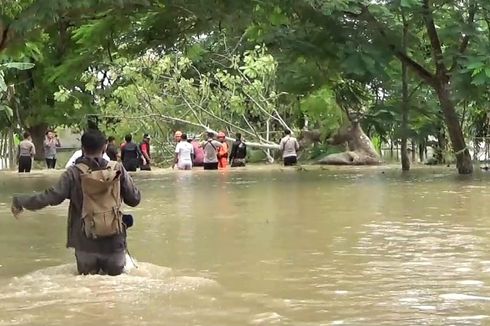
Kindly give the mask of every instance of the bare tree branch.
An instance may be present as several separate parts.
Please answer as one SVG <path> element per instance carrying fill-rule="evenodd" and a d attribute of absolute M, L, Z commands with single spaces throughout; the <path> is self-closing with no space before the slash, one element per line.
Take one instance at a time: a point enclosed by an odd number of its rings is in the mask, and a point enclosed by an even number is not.
<path fill-rule="evenodd" d="M 443 75 L 447 75 L 447 71 L 446 67 L 444 63 L 444 59 L 440 40 L 436 29 L 431 5 L 430 0 L 423 0 L 424 20 L 432 49 L 432 53 L 435 61 L 436 70 L 436 74 L 443 76 Z"/>

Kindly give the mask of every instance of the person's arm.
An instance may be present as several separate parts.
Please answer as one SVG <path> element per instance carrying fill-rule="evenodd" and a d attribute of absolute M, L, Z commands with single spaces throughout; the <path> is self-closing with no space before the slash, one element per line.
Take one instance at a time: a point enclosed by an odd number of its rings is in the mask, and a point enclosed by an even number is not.
<path fill-rule="evenodd" d="M 33 195 L 22 195 L 13 197 L 12 206 L 12 210 L 14 213 L 14 208 L 19 214 L 23 209 L 32 210 L 38 210 L 43 208 L 47 206 L 53 206 L 61 204 L 64 200 L 70 197 L 70 190 L 72 187 L 71 179 L 72 180 L 70 171 L 65 171 L 61 176 L 57 184 L 41 193 Z"/>
<path fill-rule="evenodd" d="M 145 146 L 140 146 L 142 147 L 141 151 L 144 157 L 148 163 L 149 165 L 150 161 L 150 158 L 148 154 L 147 147 L 148 149 L 147 145 Z"/>
<path fill-rule="evenodd" d="M 17 153 L 16 157 L 17 161 L 17 164 L 19 164 L 20 158 L 20 143 L 17 147 Z"/>
<path fill-rule="evenodd" d="M 32 142 L 30 151 L 31 155 L 31 158 L 35 156 L 36 154 L 36 149 L 34 144 Z"/>
<path fill-rule="evenodd" d="M 195 159 L 195 154 L 194 147 L 193 145 L 191 148 L 191 159 L 193 163 Z"/>
<path fill-rule="evenodd" d="M 141 200 L 141 195 L 139 189 L 135 185 L 133 180 L 131 177 L 123 167 L 121 167 L 121 180 L 120 178 L 121 186 L 121 195 L 124 202 L 126 205 L 133 207 L 137 206 Z"/>
<path fill-rule="evenodd" d="M 229 158 L 229 159 L 230 164 L 236 155 L 238 148 L 238 146 L 236 142 L 234 142 L 232 146 L 231 152 Z"/>
<path fill-rule="evenodd" d="M 175 149 L 174 152 L 175 156 L 174 157 L 174 161 L 172 165 L 172 170 L 178 162 L 179 154 L 180 151 L 179 144 L 177 144 Z"/>
<path fill-rule="evenodd" d="M 57 135 L 55 137 L 55 146 L 57 147 L 61 147 L 61 144 L 59 139 Z"/>
<path fill-rule="evenodd" d="M 299 149 L 299 144 L 297 140 L 295 138 L 295 150 L 298 151 Z"/>
<path fill-rule="evenodd" d="M 125 153 L 124 148 L 124 144 L 120 146 L 120 155 L 121 161 L 124 161 L 124 151 Z"/>

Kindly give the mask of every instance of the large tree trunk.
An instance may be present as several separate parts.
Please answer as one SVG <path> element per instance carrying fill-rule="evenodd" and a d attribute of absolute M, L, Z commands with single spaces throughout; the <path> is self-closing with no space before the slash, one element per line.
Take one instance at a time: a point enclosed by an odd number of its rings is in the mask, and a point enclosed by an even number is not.
<path fill-rule="evenodd" d="M 473 171 L 473 167 L 470 154 L 465 142 L 461 127 L 458 119 L 453 101 L 451 99 L 450 85 L 447 83 L 441 83 L 437 90 L 437 94 L 442 108 L 448 130 L 449 135 L 456 158 L 458 172 L 461 174 L 471 174 Z"/>
<path fill-rule="evenodd" d="M 341 127 L 340 130 L 327 141 L 333 145 L 340 145 L 347 142 L 348 146 L 348 150 L 344 152 L 332 154 L 328 155 L 317 162 L 318 164 L 337 165 L 377 165 L 382 163 L 378 153 L 376 151 L 371 141 L 363 131 L 358 122 L 353 122 L 352 125 Z"/>
<path fill-rule="evenodd" d="M 28 129 L 31 134 L 32 139 L 35 146 L 36 152 L 34 159 L 39 161 L 44 159 L 44 149 L 43 144 L 45 136 L 48 126 L 45 124 L 40 124 L 38 125 L 32 126 L 32 127 Z"/>
<path fill-rule="evenodd" d="M 418 145 L 419 155 L 419 162 L 423 163 L 425 158 L 424 156 L 426 149 L 425 144 L 425 140 L 421 140 Z"/>
<path fill-rule="evenodd" d="M 408 155 L 407 146 L 408 127 L 409 111 L 409 105 L 408 82 L 408 67 L 406 63 L 402 61 L 402 102 L 401 137 L 401 163 L 403 171 L 410 171 L 410 160 Z M 402 9 L 403 32 L 402 37 L 402 50 L 406 55 L 407 45 L 407 38 L 408 24 L 405 18 L 405 16 Z"/>

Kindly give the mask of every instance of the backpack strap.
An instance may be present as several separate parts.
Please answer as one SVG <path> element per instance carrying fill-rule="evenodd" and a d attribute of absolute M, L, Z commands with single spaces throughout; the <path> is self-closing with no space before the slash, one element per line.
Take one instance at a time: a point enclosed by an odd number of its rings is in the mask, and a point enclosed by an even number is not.
<path fill-rule="evenodd" d="M 92 171 L 92 170 L 87 164 L 83 163 L 79 163 L 75 165 L 83 174 L 86 174 Z M 115 161 L 109 161 L 106 167 L 106 169 L 112 170 L 116 171 L 120 169 L 119 164 L 119 162 Z"/>
<path fill-rule="evenodd" d="M 75 165 L 82 173 L 82 174 L 86 174 L 90 172 L 91 170 L 89 166 L 84 163 L 79 163 Z"/>
<path fill-rule="evenodd" d="M 115 161 L 111 161 L 113 160 L 109 161 L 106 167 L 106 169 L 110 169 L 116 171 L 120 169 L 119 164 L 119 162 Z"/>
<path fill-rule="evenodd" d="M 215 151 L 216 149 L 217 148 L 213 145 L 212 140 L 208 140 L 206 145 L 205 146 L 209 144 L 210 145 L 212 146 Z"/>

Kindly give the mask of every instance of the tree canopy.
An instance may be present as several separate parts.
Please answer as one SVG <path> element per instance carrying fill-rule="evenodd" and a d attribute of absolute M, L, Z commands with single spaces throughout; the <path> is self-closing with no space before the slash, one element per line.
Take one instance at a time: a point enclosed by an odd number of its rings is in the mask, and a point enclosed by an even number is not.
<path fill-rule="evenodd" d="M 349 121 L 360 120 L 369 136 L 388 143 L 402 144 L 402 154 L 407 154 L 407 140 L 421 149 L 433 142 L 439 154 L 438 161 L 453 155 L 460 173 L 472 173 L 472 165 L 469 148 L 488 136 L 488 88 L 490 84 L 490 2 L 482 0 L 464 0 L 451 2 L 440 0 L 273 0 L 269 1 L 161 0 L 81 0 L 26 0 L 5 3 L 0 10 L 0 61 L 3 65 L 28 64 L 30 69 L 0 69 L 0 114 L 4 114 L 0 128 L 12 130 L 28 129 L 40 135 L 46 128 L 64 125 L 86 128 L 88 116 L 97 116 L 101 127 L 120 132 L 150 130 L 159 134 L 163 142 L 171 131 L 186 125 L 197 133 L 204 128 L 240 131 L 255 141 L 270 145 L 277 140 L 277 133 L 286 128 L 299 132 L 306 129 L 320 130 L 321 140 Z"/>

